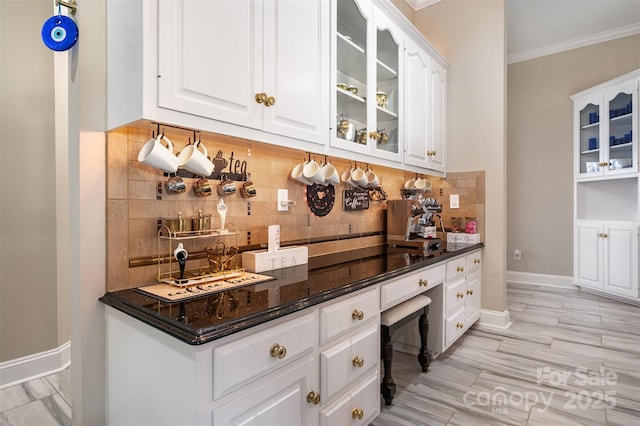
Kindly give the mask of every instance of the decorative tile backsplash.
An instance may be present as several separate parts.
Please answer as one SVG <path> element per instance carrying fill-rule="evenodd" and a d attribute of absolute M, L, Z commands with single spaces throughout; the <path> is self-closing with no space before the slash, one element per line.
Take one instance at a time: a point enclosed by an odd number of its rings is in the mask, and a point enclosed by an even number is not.
<path fill-rule="evenodd" d="M 234 172 L 245 166 L 249 177 L 255 184 L 257 196 L 244 199 L 239 192 L 223 197 L 228 209 L 226 221 L 240 231 L 231 243 L 241 247 L 267 245 L 267 225 L 280 224 L 282 243 L 308 244 L 310 256 L 385 243 L 386 207 L 383 202 L 371 201 L 367 210 L 344 211 L 343 206 L 343 191 L 348 188 L 342 183 L 335 187 L 335 203 L 330 213 L 322 217 L 315 216 L 306 204 L 306 186 L 290 178 L 292 168 L 308 156 L 305 152 L 227 136 L 202 132 L 198 136 L 212 156 L 221 151 L 227 163 L 226 171 Z M 136 287 L 157 282 L 158 266 L 152 262 L 158 256 L 169 255 L 168 245 L 157 238 L 158 220 L 162 218 L 189 217 L 197 216 L 199 212 L 212 215 L 212 228 L 220 228 L 220 221 L 216 209 L 220 196 L 215 192 L 209 197 L 197 197 L 193 189 L 194 178 L 185 178 L 186 192 L 169 195 L 163 185 L 168 178 L 160 171 L 137 161 L 138 151 L 151 136 L 156 127 L 145 121 L 107 133 L 107 292 Z M 478 221 L 478 232 L 484 235 L 484 172 L 449 173 L 446 179 L 428 176 L 433 185 L 431 194 L 444 206 L 442 215 L 446 228 L 450 227 L 451 217 L 475 217 Z M 399 199 L 402 184 L 416 173 L 372 165 L 389 199 Z M 167 127 L 163 132 L 173 142 L 175 152 L 180 152 L 193 138 L 193 133 Z M 295 202 L 286 213 L 277 211 L 277 188 L 289 189 L 289 199 Z M 214 238 L 185 241 L 185 248 L 191 253 L 202 252 L 208 242 L 216 243 Z M 348 159 L 327 158 L 341 173 L 354 165 Z M 449 210 L 449 194 L 460 194 L 460 209 Z M 324 155 L 315 155 L 317 162 L 325 162 Z M 214 189 L 217 182 L 210 180 Z"/>

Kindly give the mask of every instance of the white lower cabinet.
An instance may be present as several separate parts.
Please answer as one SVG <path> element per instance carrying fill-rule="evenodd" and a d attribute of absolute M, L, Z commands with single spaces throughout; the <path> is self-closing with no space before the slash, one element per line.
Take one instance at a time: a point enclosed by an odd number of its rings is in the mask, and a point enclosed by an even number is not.
<path fill-rule="evenodd" d="M 370 423 L 380 412 L 380 386 L 379 371 L 376 367 L 366 377 L 348 392 L 327 407 L 323 408 L 320 414 L 320 426 L 326 426 L 351 425 L 355 426 L 366 425 Z"/>
<path fill-rule="evenodd" d="M 289 425 L 293 426 L 317 424 L 317 412 L 312 403 L 307 401 L 307 397 L 314 389 L 318 390 L 317 370 L 316 366 L 317 360 L 311 356 L 305 356 L 302 360 L 293 364 L 261 386 L 257 387 L 249 386 L 250 391 L 217 408 L 212 410 L 211 425 Z"/>
<path fill-rule="evenodd" d="M 463 256 L 459 256 L 446 262 L 446 277 L 443 286 L 435 289 L 428 293 L 433 301 L 430 310 L 430 327 L 428 341 L 429 351 L 443 352 L 448 348 L 478 320 L 480 316 L 481 288 L 481 266 L 482 254 L 480 249 Z M 436 321 L 442 317 L 441 324 Z"/>
<path fill-rule="evenodd" d="M 640 299 L 638 283 L 639 269 L 638 259 L 639 241 L 638 237 L 639 229 L 636 223 L 632 222 L 612 221 L 578 221 L 576 225 L 575 244 L 575 281 L 577 285 L 636 300 Z"/>
<path fill-rule="evenodd" d="M 107 306 L 107 423 L 115 425 L 290 425 L 347 424 L 360 425 L 379 414 L 379 286 L 367 289 L 282 317 L 203 345 L 189 345 L 115 309 Z M 359 408 L 353 417 L 343 421 L 343 410 Z M 349 401 L 357 406 L 339 407 Z"/>

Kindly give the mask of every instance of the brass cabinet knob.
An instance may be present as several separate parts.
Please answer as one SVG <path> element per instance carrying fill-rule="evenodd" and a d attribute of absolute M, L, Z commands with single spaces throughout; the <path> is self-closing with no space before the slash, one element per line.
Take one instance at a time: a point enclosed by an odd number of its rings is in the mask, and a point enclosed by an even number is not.
<path fill-rule="evenodd" d="M 462 298 L 464 297 L 464 293 L 460 292 L 458 293 L 457 293 L 456 297 L 458 298 Z"/>
<path fill-rule="evenodd" d="M 356 309 L 354 309 L 352 313 L 352 319 L 360 321 L 363 320 L 364 317 L 364 313 L 363 312 Z"/>
<path fill-rule="evenodd" d="M 268 107 L 271 106 L 275 104 L 275 99 L 273 96 L 269 96 L 265 93 L 264 92 L 260 92 L 255 95 L 255 99 L 257 103 L 261 103 Z"/>
<path fill-rule="evenodd" d="M 364 363 L 364 359 L 357 356 L 354 356 L 354 357 L 352 361 L 352 365 L 359 368 L 363 367 Z"/>
<path fill-rule="evenodd" d="M 307 398 L 306 398 L 308 403 L 312 403 L 314 405 L 318 405 L 320 402 L 320 394 L 315 392 L 313 390 L 308 393 Z"/>
<path fill-rule="evenodd" d="M 380 133 L 371 131 L 370 133 L 369 131 L 369 138 L 370 138 L 374 140 L 379 140 L 380 138 Z"/>
<path fill-rule="evenodd" d="M 608 236 L 608 234 L 604 233 L 598 233 L 597 236 L 603 238 L 607 238 Z"/>
<path fill-rule="evenodd" d="M 464 271 L 464 267 L 462 266 L 458 266 L 456 269 L 457 272 L 462 272 Z"/>
<path fill-rule="evenodd" d="M 598 166 L 603 167 L 605 167 L 609 165 L 609 163 L 607 162 L 602 162 L 598 163 Z"/>
<path fill-rule="evenodd" d="M 363 410 L 358 408 L 354 408 L 352 411 L 352 417 L 353 419 L 357 419 L 359 420 L 363 418 L 364 414 Z"/>
<path fill-rule="evenodd" d="M 456 324 L 456 328 L 462 329 L 464 327 L 463 323 L 459 322 Z"/>
<path fill-rule="evenodd" d="M 286 348 L 276 343 L 274 344 L 273 344 L 270 350 L 270 355 L 275 358 L 282 359 L 286 356 Z"/>
<path fill-rule="evenodd" d="M 474 258 L 474 264 L 480 264 L 481 262 L 482 261 L 478 258 Z"/>
<path fill-rule="evenodd" d="M 422 286 L 427 287 L 428 285 L 428 280 L 424 279 L 419 279 L 419 286 Z"/>
<path fill-rule="evenodd" d="M 467 292 L 468 295 L 473 295 L 473 291 L 472 289 L 468 289 Z"/>
<path fill-rule="evenodd" d="M 266 104 L 268 101 L 268 97 L 266 93 L 262 92 L 261 93 L 257 93 L 255 96 L 255 99 L 257 103 L 262 103 Z"/>

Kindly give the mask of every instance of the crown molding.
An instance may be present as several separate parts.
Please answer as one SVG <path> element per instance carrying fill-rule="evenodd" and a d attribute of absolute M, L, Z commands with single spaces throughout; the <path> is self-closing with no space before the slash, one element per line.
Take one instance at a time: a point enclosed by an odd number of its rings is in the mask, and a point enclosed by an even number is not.
<path fill-rule="evenodd" d="M 423 8 L 424 8 L 441 1 L 442 0 L 404 0 L 416 11 Z"/>
<path fill-rule="evenodd" d="M 511 64 L 537 58 L 578 48 L 587 46 L 612 40 L 640 33 L 640 23 L 631 25 L 586 36 L 554 44 L 539 48 L 527 50 L 509 55 L 507 59 L 507 64 Z"/>

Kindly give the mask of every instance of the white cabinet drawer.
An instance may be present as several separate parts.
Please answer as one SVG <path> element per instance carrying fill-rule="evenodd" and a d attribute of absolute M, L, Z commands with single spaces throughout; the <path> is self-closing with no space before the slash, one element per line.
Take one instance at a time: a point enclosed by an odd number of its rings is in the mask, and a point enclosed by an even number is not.
<path fill-rule="evenodd" d="M 364 293 L 348 298 L 345 300 L 320 309 L 320 344 L 323 345 L 334 338 L 359 326 L 364 322 L 379 315 L 379 300 L 377 287 Z"/>
<path fill-rule="evenodd" d="M 417 272 L 388 283 L 381 285 L 381 311 L 385 310 L 429 289 L 442 282 L 445 277 L 445 265 L 437 265 Z"/>
<path fill-rule="evenodd" d="M 466 256 L 462 256 L 451 260 L 446 263 L 446 280 L 451 281 L 459 277 L 463 277 L 466 272 Z"/>
<path fill-rule="evenodd" d="M 213 380 L 214 400 L 242 385 L 282 366 L 287 364 L 301 354 L 312 350 L 317 341 L 317 325 L 314 313 L 309 314 L 287 321 L 273 327 L 244 337 L 213 349 Z M 280 352 L 278 355 L 278 348 L 274 346 L 279 344 Z"/>
<path fill-rule="evenodd" d="M 444 287 L 445 289 L 445 315 L 449 315 L 464 306 L 465 299 L 466 295 L 466 283 L 464 278 L 451 282 L 446 283 Z"/>
<path fill-rule="evenodd" d="M 465 316 L 466 314 L 464 309 L 462 309 L 452 315 L 448 316 L 445 321 L 445 349 L 463 333 L 465 329 Z"/>
<path fill-rule="evenodd" d="M 367 425 L 380 413 L 380 398 L 379 371 L 375 368 L 365 379 L 362 383 L 357 386 L 349 393 L 338 399 L 335 403 L 321 411 L 320 416 L 320 426 L 326 426 L 346 425 L 353 426 Z M 358 414 L 361 414 L 361 418 L 358 418 Z"/>
<path fill-rule="evenodd" d="M 362 376 L 373 367 L 379 363 L 379 356 L 380 340 L 378 330 L 378 324 L 376 321 L 361 332 L 350 338 L 346 339 L 329 349 L 321 353 L 321 394 L 324 401 L 328 401 L 332 398 L 341 390 Z"/>
<path fill-rule="evenodd" d="M 466 262 L 465 260 L 466 266 L 465 273 L 469 273 L 474 271 L 480 268 L 481 263 L 482 259 L 482 254 L 481 250 L 478 250 L 466 255 Z"/>

